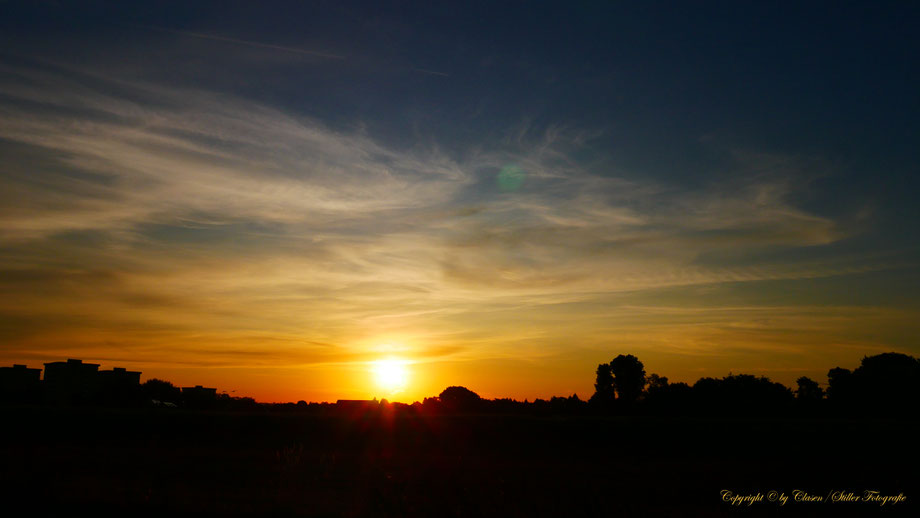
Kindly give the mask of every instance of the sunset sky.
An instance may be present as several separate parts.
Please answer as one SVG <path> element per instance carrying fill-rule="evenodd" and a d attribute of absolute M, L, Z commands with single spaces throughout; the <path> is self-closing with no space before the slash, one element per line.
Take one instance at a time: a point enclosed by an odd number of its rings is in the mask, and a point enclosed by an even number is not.
<path fill-rule="evenodd" d="M 630 352 L 654 372 L 680 382 L 744 372 L 791 384 L 803 374 L 825 383 L 829 367 L 855 367 L 863 356 L 889 351 L 920 355 L 920 121 L 920 15 L 912 2 L 789 4 L 610 2 L 547 5 L 530 2 L 386 2 L 327 2 L 2 2 L 0 36 L 0 365 L 76 359 L 137 370 L 181 385 L 202 384 L 267 402 L 381 397 L 410 402 L 460 384 L 488 397 L 591 396 L 596 364 Z M 382 386 L 374 361 L 404 364 L 408 379 L 398 389 Z"/>

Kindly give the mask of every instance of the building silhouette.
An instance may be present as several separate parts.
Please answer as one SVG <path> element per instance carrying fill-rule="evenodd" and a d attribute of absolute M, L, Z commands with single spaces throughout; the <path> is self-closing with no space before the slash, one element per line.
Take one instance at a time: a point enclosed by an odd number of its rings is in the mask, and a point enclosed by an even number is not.
<path fill-rule="evenodd" d="M 140 371 L 128 371 L 124 368 L 120 367 L 116 367 L 110 370 L 104 370 L 98 372 L 100 382 L 103 386 L 112 387 L 122 387 L 140 385 Z"/>
<path fill-rule="evenodd" d="M 201 409 L 213 407 L 217 400 L 216 388 L 208 388 L 200 385 L 192 387 L 182 387 L 181 392 L 184 402 L 187 407 Z"/>
<path fill-rule="evenodd" d="M 62 361 L 45 363 L 44 378 L 44 388 L 46 397 L 49 402 L 64 404 L 84 403 L 93 400 L 99 389 L 98 364 L 86 363 L 78 359 L 69 359 Z"/>
<path fill-rule="evenodd" d="M 108 370 L 99 371 L 100 364 L 82 362 L 79 358 L 64 361 L 48 362 L 44 364 L 44 377 L 41 369 L 33 368 L 17 364 L 10 367 L 0 367 L 0 400 L 14 402 L 37 403 L 43 401 L 54 404 L 83 404 L 87 403 L 126 404 L 139 402 L 141 398 L 140 383 L 141 372 L 118 367 Z"/>
<path fill-rule="evenodd" d="M 29 368 L 25 365 L 15 364 L 11 367 L 0 367 L 0 400 L 9 401 L 24 401 L 31 402 L 37 399 L 40 393 L 41 384 L 40 380 L 41 373 L 41 369 L 33 368 Z"/>
<path fill-rule="evenodd" d="M 98 387 L 97 400 L 102 403 L 118 405 L 128 405 L 134 403 L 140 403 L 143 399 L 140 386 L 140 378 L 141 372 L 137 371 L 129 371 L 124 368 L 116 367 L 110 370 L 103 370 L 98 372 Z"/>

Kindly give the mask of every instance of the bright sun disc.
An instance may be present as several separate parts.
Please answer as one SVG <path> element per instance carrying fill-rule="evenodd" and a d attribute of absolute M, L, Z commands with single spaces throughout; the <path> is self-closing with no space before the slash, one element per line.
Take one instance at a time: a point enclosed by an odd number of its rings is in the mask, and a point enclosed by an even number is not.
<path fill-rule="evenodd" d="M 400 391 L 407 385 L 408 379 L 408 371 L 405 361 L 392 359 L 379 360 L 374 363 L 374 371 L 376 382 L 379 388 L 383 389 L 392 393 Z"/>

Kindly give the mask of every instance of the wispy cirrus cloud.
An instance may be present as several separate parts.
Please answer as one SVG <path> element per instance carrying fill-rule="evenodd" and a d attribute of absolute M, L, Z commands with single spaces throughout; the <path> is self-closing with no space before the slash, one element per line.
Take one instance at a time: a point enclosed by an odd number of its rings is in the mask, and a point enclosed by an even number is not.
<path fill-rule="evenodd" d="M 217 41 L 253 47 L 281 51 L 327 59 L 345 59 L 345 56 L 324 51 L 313 50 L 287 46 L 278 45 L 234 38 L 218 35 L 178 30 L 152 26 L 142 26 L 137 28 L 163 32 L 195 38 Z"/>
<path fill-rule="evenodd" d="M 166 341 L 192 343 L 188 352 L 238 347 L 303 363 L 353 360 L 372 336 L 404 336 L 451 356 L 505 355 L 525 339 L 537 343 L 553 333 L 536 323 L 529 333 L 476 326 L 485 306 L 517 316 L 549 304 L 598 304 L 597 311 L 619 312 L 602 304 L 605 295 L 671 287 L 844 275 L 886 268 L 886 264 L 850 258 L 796 260 L 768 259 L 726 265 L 700 258 L 741 247 L 748 251 L 820 247 L 844 239 L 848 233 L 834 220 L 797 207 L 790 200 L 790 181 L 803 167 L 795 159 L 778 160 L 769 172 L 755 167 L 731 181 L 690 188 L 616 172 L 611 163 L 585 164 L 576 157 L 590 142 L 590 134 L 553 127 L 539 131 L 530 128 L 490 145 L 472 141 L 465 152 L 448 154 L 432 146 L 389 147 L 360 129 L 344 130 L 231 95 L 124 81 L 104 75 L 44 64 L 8 67 L 0 86 L 0 137 L 8 151 L 2 174 L 0 281 L 8 342 L 44 347 L 56 337 L 79 335 L 91 343 L 132 342 L 147 348 Z M 520 185 L 506 190 L 495 183 L 497 174 L 511 164 L 521 172 Z M 510 345 L 477 348 L 490 331 Z"/>
<path fill-rule="evenodd" d="M 27 171 L 8 171 L 8 178 L 21 190 L 33 187 L 27 208 L 20 205 L 6 221 L 9 235 L 113 227 L 199 215 L 274 222 L 320 221 L 331 216 L 423 207 L 443 202 L 467 179 L 457 165 L 440 156 L 418 156 L 386 149 L 359 133 L 339 134 L 310 121 L 297 120 L 269 108 L 222 96 L 123 84 L 83 75 L 57 76 L 47 73 L 25 74 L 33 83 L 28 87 L 17 85 L 0 87 L 14 102 L 6 103 L 0 136 L 8 140 L 34 146 L 52 153 L 61 169 L 57 175 Z M 114 91 L 104 94 L 85 84 L 101 82 Z M 34 103 L 51 113 L 35 115 Z M 129 89 L 134 100 L 114 92 Z"/>

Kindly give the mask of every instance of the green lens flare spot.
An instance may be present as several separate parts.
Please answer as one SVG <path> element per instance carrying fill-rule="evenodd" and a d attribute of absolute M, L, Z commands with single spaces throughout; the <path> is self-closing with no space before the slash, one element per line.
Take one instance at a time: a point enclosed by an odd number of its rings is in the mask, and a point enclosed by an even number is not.
<path fill-rule="evenodd" d="M 500 171 L 497 176 L 497 183 L 500 190 L 505 192 L 516 191 L 521 187 L 525 180 L 526 174 L 521 168 L 516 165 L 505 165 Z"/>

